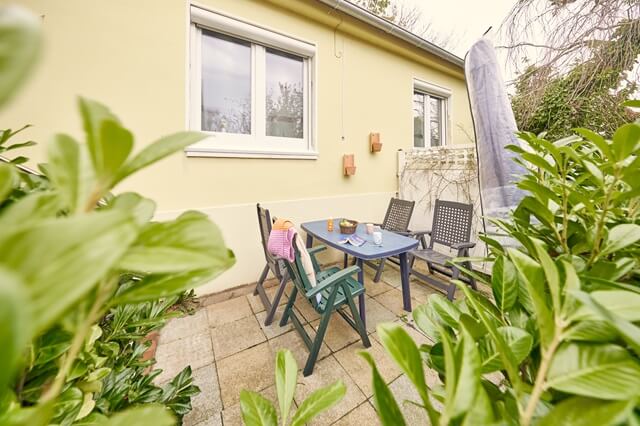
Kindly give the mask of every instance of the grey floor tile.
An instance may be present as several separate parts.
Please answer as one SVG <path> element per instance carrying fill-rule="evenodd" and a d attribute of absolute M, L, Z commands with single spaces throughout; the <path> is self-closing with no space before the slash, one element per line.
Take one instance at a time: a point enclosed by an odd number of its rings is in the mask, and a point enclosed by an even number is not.
<path fill-rule="evenodd" d="M 253 315 L 253 312 L 246 297 L 242 296 L 207 306 L 207 314 L 210 327 L 216 328 Z"/>
<path fill-rule="evenodd" d="M 210 420 L 211 418 L 220 417 L 219 413 L 222 411 L 222 402 L 220 396 L 220 392 L 215 364 L 211 364 L 193 371 L 193 380 L 195 385 L 199 387 L 201 392 L 192 398 L 192 411 L 184 417 L 183 422 L 184 426 L 199 424 Z"/>
<path fill-rule="evenodd" d="M 267 340 L 255 316 L 252 315 L 211 329 L 211 339 L 216 360 L 220 360 L 263 342 Z"/>
<path fill-rule="evenodd" d="M 338 380 L 342 380 L 346 387 L 346 393 L 343 399 L 328 410 L 321 414 L 310 423 L 316 425 L 328 425 L 336 421 L 365 401 L 365 396 L 359 389 L 355 383 L 333 356 L 329 356 L 316 364 L 313 374 L 307 377 L 300 377 L 298 383 L 295 400 L 298 405 L 314 391 L 322 387 L 332 384 Z"/>
<path fill-rule="evenodd" d="M 160 336 L 160 343 L 164 344 L 196 334 L 206 332 L 208 328 L 206 309 L 199 309 L 191 315 L 186 315 L 182 317 L 172 319 L 161 329 Z"/>
<path fill-rule="evenodd" d="M 224 409 L 238 403 L 241 390 L 261 391 L 275 383 L 274 374 L 273 352 L 266 342 L 228 357 L 216 363 L 220 387 L 220 391 Z"/>
<path fill-rule="evenodd" d="M 208 331 L 190 336 L 164 344 L 159 343 L 156 353 L 156 359 L 157 363 L 155 368 L 159 368 L 163 370 L 162 374 L 156 378 L 157 383 L 163 383 L 171 379 L 183 369 L 190 364 L 192 370 L 196 370 L 206 365 L 210 364 L 214 361 L 211 341 Z"/>

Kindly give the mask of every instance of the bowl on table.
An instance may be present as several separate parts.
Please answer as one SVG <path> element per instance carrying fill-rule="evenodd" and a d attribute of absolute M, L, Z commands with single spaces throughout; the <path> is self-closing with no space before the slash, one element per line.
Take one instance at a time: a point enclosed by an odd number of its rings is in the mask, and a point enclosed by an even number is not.
<path fill-rule="evenodd" d="M 358 223 L 357 221 L 346 219 L 342 219 L 339 224 L 340 228 L 340 232 L 343 234 L 354 234 L 356 231 Z"/>

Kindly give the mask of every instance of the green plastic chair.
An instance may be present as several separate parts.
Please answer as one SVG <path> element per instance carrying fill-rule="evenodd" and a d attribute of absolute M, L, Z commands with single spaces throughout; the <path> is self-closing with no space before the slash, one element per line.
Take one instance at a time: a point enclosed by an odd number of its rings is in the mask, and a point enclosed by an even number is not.
<path fill-rule="evenodd" d="M 302 264 L 299 250 L 295 247 L 295 258 L 293 262 L 286 262 L 286 267 L 294 285 L 280 322 L 280 326 L 285 326 L 290 319 L 305 343 L 310 352 L 303 373 L 305 377 L 312 374 L 318 354 L 324 338 L 331 315 L 334 311 L 338 312 L 352 328 L 358 332 L 365 347 L 371 346 L 366 330 L 353 299 L 365 292 L 364 286 L 351 276 L 359 272 L 360 268 L 355 265 L 341 270 L 337 267 L 320 270 L 314 256 L 311 256 L 316 274 L 316 286 L 312 287 Z M 315 338 L 311 339 L 293 309 L 298 292 L 306 299 L 321 316 L 320 323 Z M 310 249 L 314 254 L 324 249 L 324 246 L 317 246 Z M 346 305 L 350 308 L 351 316 L 347 315 L 341 308 Z M 318 294 L 321 294 L 320 300 L 316 299 Z"/>

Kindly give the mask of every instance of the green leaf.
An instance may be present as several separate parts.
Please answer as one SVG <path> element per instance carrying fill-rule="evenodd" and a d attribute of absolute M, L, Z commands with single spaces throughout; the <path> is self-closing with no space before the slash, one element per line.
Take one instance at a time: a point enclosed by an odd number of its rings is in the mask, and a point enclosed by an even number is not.
<path fill-rule="evenodd" d="M 510 258 L 519 274 L 520 281 L 524 283 L 533 304 L 542 344 L 546 348 L 552 340 L 554 333 L 555 325 L 553 317 L 546 300 L 546 295 L 544 286 L 545 276 L 542 268 L 535 261 L 525 254 L 513 248 L 508 248 L 507 252 Z"/>
<path fill-rule="evenodd" d="M 530 353 L 533 346 L 533 337 L 526 331 L 516 327 L 505 326 L 497 329 L 498 333 L 501 335 L 513 354 L 515 360 L 518 365 L 524 361 Z M 486 345 L 480 346 L 482 357 L 482 374 L 505 369 L 501 360 L 499 350 L 492 339 L 488 339 Z"/>
<path fill-rule="evenodd" d="M 440 318 L 444 324 L 452 328 L 457 329 L 459 325 L 459 320 L 461 313 L 459 309 L 450 301 L 440 294 L 433 294 L 429 296 L 428 303 Z"/>
<path fill-rule="evenodd" d="M 177 424 L 174 418 L 171 414 L 170 410 L 159 404 L 152 403 L 130 408 L 129 408 L 110 417 L 104 426 L 128 426 L 140 424 L 146 424 L 156 426 L 171 426 Z"/>
<path fill-rule="evenodd" d="M 27 195 L 13 203 L 4 210 L 0 216 L 0 238 L 11 233 L 17 232 L 47 218 L 55 218 L 58 214 L 62 206 L 60 202 L 60 198 L 57 193 L 49 192 L 34 192 Z"/>
<path fill-rule="evenodd" d="M 74 422 L 73 425 L 76 426 L 102 426 L 108 421 L 107 417 L 97 412 L 94 412 Z"/>
<path fill-rule="evenodd" d="M 118 209 L 126 212 L 130 212 L 139 226 L 142 226 L 148 223 L 153 217 L 156 208 L 156 204 L 153 200 L 143 197 L 136 193 L 131 192 L 127 192 L 118 195 L 114 199 L 110 201 L 108 208 Z"/>
<path fill-rule="evenodd" d="M 630 401 L 605 401 L 596 399 L 577 396 L 566 399 L 553 408 L 550 413 L 540 420 L 538 426 L 554 426 L 558 425 L 569 426 L 589 426 L 596 425 L 600 426 L 617 425 L 622 423 L 628 414 L 633 405 Z"/>
<path fill-rule="evenodd" d="M 84 157 L 84 153 L 79 144 L 74 139 L 67 135 L 61 134 L 57 134 L 49 147 L 49 151 L 48 176 L 59 192 L 66 208 L 73 212 L 79 211 L 87 200 L 93 178 L 88 164 Z"/>
<path fill-rule="evenodd" d="M 623 106 L 634 108 L 640 108 L 640 99 L 629 99 L 631 100 L 627 100 L 622 103 Z"/>
<path fill-rule="evenodd" d="M 612 148 L 618 160 L 622 160 L 637 150 L 640 143 L 640 125 L 633 123 L 628 123 L 619 127 L 614 134 L 612 139 L 613 141 Z"/>
<path fill-rule="evenodd" d="M 628 321 L 635 322 L 640 320 L 640 294 L 633 292 L 621 290 L 598 290 L 590 293 L 590 297 L 595 301 L 611 312 Z M 600 319 L 601 315 L 589 306 L 582 305 L 572 316 L 572 320 L 577 320 Z"/>
<path fill-rule="evenodd" d="M 468 412 L 473 406 L 480 387 L 480 371 L 481 363 L 479 354 L 474 340 L 470 334 L 463 328 L 462 335 L 458 350 L 460 351 L 460 362 L 453 399 L 447 402 L 446 409 L 450 411 L 450 418 L 454 419 Z"/>
<path fill-rule="evenodd" d="M 0 106 L 7 102 L 22 84 L 30 73 L 41 49 L 41 23 L 39 18 L 24 8 L 16 5 L 5 5 L 0 8 Z"/>
<path fill-rule="evenodd" d="M 246 426 L 277 426 L 277 416 L 276 411 L 272 403 L 258 393 L 245 390 L 240 391 L 240 405 L 243 421 Z"/>
<path fill-rule="evenodd" d="M 602 185 L 603 185 L 604 179 L 604 175 L 600 168 L 595 164 L 592 162 L 587 160 L 583 160 L 583 164 L 585 168 L 588 172 L 595 180 L 597 184 Z"/>
<path fill-rule="evenodd" d="M 73 386 L 66 389 L 63 393 L 58 396 L 54 405 L 54 410 L 53 419 L 62 422 L 73 421 L 79 412 L 83 401 L 83 392 L 76 387 Z"/>
<path fill-rule="evenodd" d="M 588 294 L 580 291 L 575 291 L 570 294 L 574 297 L 590 307 L 595 311 L 598 312 L 607 323 L 615 328 L 629 346 L 635 351 L 637 355 L 640 355 L 640 328 L 622 318 L 616 314 L 608 310 L 598 303 L 593 300 Z"/>
<path fill-rule="evenodd" d="M 456 284 L 464 292 L 466 300 L 475 310 L 477 315 L 487 329 L 495 344 L 509 379 L 517 390 L 520 388 L 521 382 L 518 370 L 518 363 L 515 356 L 502 335 L 494 324 L 487 315 L 486 310 L 479 301 L 482 296 L 476 296 L 468 287 L 465 283 L 457 281 Z"/>
<path fill-rule="evenodd" d="M 110 300 L 110 306 L 116 306 L 120 304 L 137 303 L 156 300 L 156 299 L 181 293 L 187 290 L 192 289 L 211 281 L 231 266 L 234 262 L 230 262 L 230 265 L 223 269 L 205 270 L 197 270 L 188 272 L 150 275 L 144 277 L 126 290 L 120 293 L 114 298 Z"/>
<path fill-rule="evenodd" d="M 20 275 L 27 286 L 31 302 L 31 316 L 34 321 L 34 332 L 39 333 L 55 322 L 64 311 L 74 304 L 92 288 L 115 264 L 136 237 L 137 229 L 129 217 L 120 211 L 93 213 L 81 216 L 47 220 L 4 237 L 0 236 L 0 245 L 13 249 L 0 251 L 0 264 L 14 270 Z"/>
<path fill-rule="evenodd" d="M 407 425 L 399 406 L 392 393 L 377 369 L 374 359 L 368 352 L 363 351 L 359 353 L 370 365 L 372 369 L 374 396 L 374 401 L 378 417 L 383 426 L 402 426 Z"/>
<path fill-rule="evenodd" d="M 640 389 L 636 386 L 630 386 L 631 383 L 640 383 L 640 364 L 622 347 L 610 344 L 601 344 L 571 343 L 562 345 L 558 350 L 552 360 L 547 376 L 547 382 L 546 387 L 573 394 L 607 400 L 623 400 L 640 396 Z"/>
<path fill-rule="evenodd" d="M 105 173 L 105 159 L 103 155 L 109 149 L 103 145 L 104 141 L 101 138 L 102 127 L 104 122 L 109 121 L 117 123 L 119 122 L 118 118 L 104 105 L 96 101 L 89 99 L 80 97 L 78 102 L 83 124 L 87 139 L 87 144 L 95 172 L 98 177 L 104 177 Z"/>
<path fill-rule="evenodd" d="M 176 273 L 207 269 L 224 271 L 233 264 L 234 259 L 224 244 L 222 234 L 217 226 L 210 221 L 205 214 L 193 211 L 184 213 L 174 221 L 149 224 L 144 227 L 135 243 L 127 252 L 120 262 L 120 267 L 125 270 L 147 273 Z"/>
<path fill-rule="evenodd" d="M 586 139 L 594 143 L 607 159 L 613 159 L 613 155 L 609 143 L 600 135 L 588 129 L 584 128 L 577 128 L 573 130 L 582 136 Z"/>
<path fill-rule="evenodd" d="M 101 173 L 98 176 L 103 178 L 110 183 L 127 159 L 133 147 L 133 135 L 116 121 L 107 120 L 102 123 L 100 130 L 100 147 L 103 151 L 101 155 L 103 161 Z"/>
<path fill-rule="evenodd" d="M 0 354 L 0 395 L 1 399 L 8 386 L 9 382 L 13 377 L 15 364 L 29 341 L 30 331 L 30 320 L 28 314 L 28 303 L 23 284 L 17 276 L 4 268 L 0 268 L 0 345 L 1 349 Z"/>
<path fill-rule="evenodd" d="M 346 387 L 342 381 L 338 381 L 333 384 L 319 389 L 310 394 L 301 404 L 295 413 L 291 422 L 291 426 L 300 426 L 306 424 L 319 414 L 339 402 L 344 396 L 346 392 Z"/>
<path fill-rule="evenodd" d="M 279 350 L 276 356 L 276 386 L 282 423 L 284 426 L 288 419 L 291 406 L 295 393 L 297 374 L 297 363 L 290 350 Z"/>
<path fill-rule="evenodd" d="M 607 240 L 601 253 L 603 255 L 616 252 L 640 241 L 640 225 L 634 224 L 621 224 L 610 229 L 607 238 Z"/>
<path fill-rule="evenodd" d="M 114 181 L 114 184 L 122 180 L 128 176 L 150 165 L 205 138 L 205 134 L 197 132 L 178 132 L 162 138 L 158 140 L 146 147 L 129 161 L 124 166 L 117 175 Z"/>
<path fill-rule="evenodd" d="M 518 297 L 518 282 L 517 271 L 511 262 L 505 256 L 499 256 L 494 263 L 492 271 L 492 291 L 498 307 L 501 313 L 505 313 L 513 307 Z"/>
<path fill-rule="evenodd" d="M 400 368 L 407 376 L 416 388 L 429 417 L 433 424 L 437 424 L 437 413 L 433 408 L 429 399 L 424 374 L 423 363 L 418 348 L 407 332 L 400 326 L 393 324 L 379 324 L 377 327 L 377 332 L 381 342 L 387 352 L 394 360 Z"/>
<path fill-rule="evenodd" d="M 546 248 L 540 240 L 532 239 L 532 242 L 535 248 L 536 254 L 541 266 L 542 266 L 551 297 L 553 310 L 560 311 L 562 303 L 560 298 L 561 290 L 560 277 L 558 269 L 551 257 L 549 255 Z"/>
<path fill-rule="evenodd" d="M 13 189 L 15 181 L 16 175 L 15 168 L 12 164 L 0 163 L 0 202 L 4 201 Z"/>

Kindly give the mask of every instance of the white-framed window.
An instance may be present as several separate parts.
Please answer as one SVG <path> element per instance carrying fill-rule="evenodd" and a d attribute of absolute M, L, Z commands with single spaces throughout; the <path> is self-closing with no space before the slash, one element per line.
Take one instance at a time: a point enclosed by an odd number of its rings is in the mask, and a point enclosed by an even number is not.
<path fill-rule="evenodd" d="M 414 132 L 413 147 L 418 149 L 443 146 L 447 144 L 448 134 L 448 126 L 449 120 L 448 116 L 451 90 L 419 80 L 414 80 L 413 97 L 413 126 Z"/>
<path fill-rule="evenodd" d="M 208 133 L 207 138 L 187 148 L 187 155 L 199 156 L 302 158 L 317 158 L 317 148 L 314 135 L 314 71 L 315 45 L 220 14 L 191 5 L 189 81 L 189 129 Z"/>

